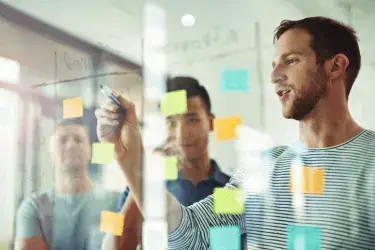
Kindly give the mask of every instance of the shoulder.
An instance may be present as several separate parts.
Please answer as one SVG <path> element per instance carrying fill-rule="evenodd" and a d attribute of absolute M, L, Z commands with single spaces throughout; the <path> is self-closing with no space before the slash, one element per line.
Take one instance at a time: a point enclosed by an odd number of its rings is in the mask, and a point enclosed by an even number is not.
<path fill-rule="evenodd" d="M 275 160 L 277 159 L 290 149 L 289 146 L 277 146 L 275 147 L 269 148 L 262 152 L 262 157 L 264 157 L 268 159 L 269 160 Z"/>
<path fill-rule="evenodd" d="M 109 201 L 116 201 L 116 202 L 120 199 L 122 194 L 119 192 L 111 190 L 107 190 L 102 188 L 97 188 L 93 191 L 95 192 L 95 197 L 98 199 Z"/>
<path fill-rule="evenodd" d="M 41 193 L 35 193 L 23 200 L 20 205 L 18 209 L 17 215 L 20 216 L 37 216 L 39 208 L 40 207 L 42 202 L 46 200 L 50 199 L 50 197 L 49 192 L 43 192 Z"/>
<path fill-rule="evenodd" d="M 231 178 L 232 177 L 227 174 L 228 173 L 224 173 L 220 167 L 214 159 L 209 159 L 211 160 L 211 164 L 213 171 L 213 177 L 220 182 L 224 184 L 226 184 Z"/>
<path fill-rule="evenodd" d="M 361 145 L 362 144 L 370 149 L 375 150 L 375 131 L 370 130 L 366 130 L 361 136 L 362 141 Z"/>

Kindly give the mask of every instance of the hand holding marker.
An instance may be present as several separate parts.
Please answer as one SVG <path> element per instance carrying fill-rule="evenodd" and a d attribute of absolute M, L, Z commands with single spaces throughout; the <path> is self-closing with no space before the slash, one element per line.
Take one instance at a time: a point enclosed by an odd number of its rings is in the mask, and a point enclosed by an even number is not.
<path fill-rule="evenodd" d="M 117 111 L 119 114 L 119 119 L 118 117 L 119 124 L 117 128 L 116 129 L 119 127 L 121 127 L 124 117 L 126 110 L 120 103 L 120 102 L 113 92 L 109 87 L 104 85 L 100 85 L 100 87 L 102 94 L 106 97 L 110 99 L 118 106 L 118 110 Z"/>

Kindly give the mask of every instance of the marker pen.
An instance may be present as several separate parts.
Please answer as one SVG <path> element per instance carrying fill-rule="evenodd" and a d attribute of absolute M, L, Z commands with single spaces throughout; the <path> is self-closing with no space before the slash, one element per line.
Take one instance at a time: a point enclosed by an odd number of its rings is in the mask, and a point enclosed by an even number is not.
<path fill-rule="evenodd" d="M 120 126 L 122 123 L 126 110 L 121 104 L 120 102 L 113 92 L 109 87 L 104 85 L 100 85 L 100 87 L 102 94 L 106 97 L 110 98 L 118 107 L 119 119 L 118 118 Z"/>

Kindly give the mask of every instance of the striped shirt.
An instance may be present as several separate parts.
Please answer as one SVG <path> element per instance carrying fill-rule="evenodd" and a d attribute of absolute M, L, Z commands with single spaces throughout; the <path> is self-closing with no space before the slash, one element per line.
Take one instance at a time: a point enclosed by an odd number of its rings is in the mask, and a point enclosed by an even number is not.
<path fill-rule="evenodd" d="M 300 143 L 296 143 L 288 147 L 284 146 L 273 148 L 262 153 L 260 164 L 254 164 L 250 162 L 241 167 L 226 186 L 226 188 L 240 188 L 244 191 L 245 205 L 245 213 L 240 215 L 222 214 L 215 214 L 213 207 L 213 195 L 188 207 L 182 206 L 182 219 L 178 228 L 169 234 L 168 250 L 193 250 L 208 249 L 210 241 L 209 228 L 221 226 L 239 226 L 242 233 L 246 232 L 249 249 L 275 250 L 286 249 L 299 249 L 296 242 L 303 234 L 303 238 L 311 246 L 318 243 L 317 247 L 304 249 L 337 249 L 352 250 L 375 249 L 375 131 L 365 130 L 358 135 L 345 143 L 330 148 L 306 148 Z M 309 192 L 303 191 L 308 178 L 295 178 L 295 176 L 303 176 L 304 169 L 311 169 L 318 173 L 323 173 L 323 182 L 316 182 L 316 192 Z M 262 180 L 262 188 L 256 187 L 254 180 Z M 319 174 L 315 174 L 315 180 L 319 179 Z M 291 186 L 295 189 L 292 193 Z"/>

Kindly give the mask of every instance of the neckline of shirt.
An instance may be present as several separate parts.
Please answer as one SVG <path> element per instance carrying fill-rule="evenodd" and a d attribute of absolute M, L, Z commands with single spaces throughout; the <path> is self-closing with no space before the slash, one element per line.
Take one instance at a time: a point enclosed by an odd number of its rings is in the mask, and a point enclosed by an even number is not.
<path fill-rule="evenodd" d="M 344 147 L 349 144 L 355 141 L 356 141 L 365 134 L 366 134 L 371 131 L 365 129 L 347 141 L 337 145 L 329 147 L 319 148 L 312 148 L 306 147 L 306 145 L 299 140 L 295 142 L 292 146 L 293 149 L 299 151 L 319 151 L 336 149 Z"/>

